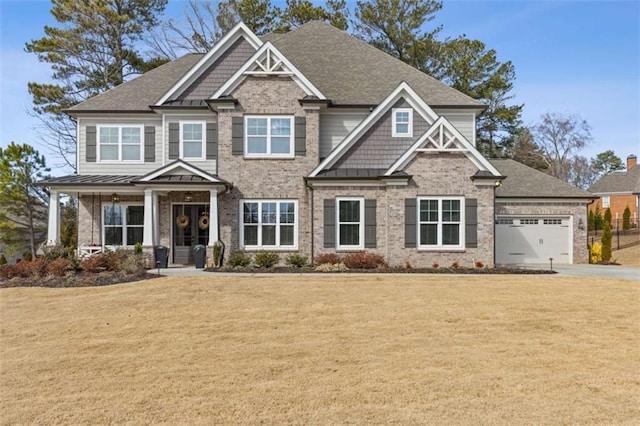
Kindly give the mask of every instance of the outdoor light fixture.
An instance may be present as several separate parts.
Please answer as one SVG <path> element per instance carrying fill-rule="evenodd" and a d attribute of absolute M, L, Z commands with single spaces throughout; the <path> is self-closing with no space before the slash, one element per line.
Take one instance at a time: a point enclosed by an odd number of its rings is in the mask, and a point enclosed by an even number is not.
<path fill-rule="evenodd" d="M 496 180 L 494 184 L 496 186 L 494 187 L 499 187 L 501 186 L 501 182 L 500 180 Z"/>
<path fill-rule="evenodd" d="M 118 203 L 120 200 L 120 198 L 118 194 L 117 193 L 113 193 L 111 197 L 112 204 L 113 203 Z"/>
<path fill-rule="evenodd" d="M 582 218 L 580 218 L 578 222 L 578 226 L 579 230 L 584 230 L 584 222 Z"/>
<path fill-rule="evenodd" d="M 186 192 L 184 197 L 184 201 L 187 202 L 191 202 L 193 198 L 191 192 Z"/>

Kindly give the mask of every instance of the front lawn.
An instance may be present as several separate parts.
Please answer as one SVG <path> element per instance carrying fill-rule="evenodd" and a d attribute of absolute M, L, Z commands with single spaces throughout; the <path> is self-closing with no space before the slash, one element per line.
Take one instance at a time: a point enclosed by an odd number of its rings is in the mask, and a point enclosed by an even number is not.
<path fill-rule="evenodd" d="M 202 277 L 170 277 L 106 287 L 54 289 L 48 288 L 0 288 L 1 333 L 0 338 L 0 417 L 2 423 L 129 424 L 346 424 L 640 424 L 638 336 L 640 332 L 640 287 L 637 282 L 552 276 L 410 276 L 224 276 L 213 274 Z"/>

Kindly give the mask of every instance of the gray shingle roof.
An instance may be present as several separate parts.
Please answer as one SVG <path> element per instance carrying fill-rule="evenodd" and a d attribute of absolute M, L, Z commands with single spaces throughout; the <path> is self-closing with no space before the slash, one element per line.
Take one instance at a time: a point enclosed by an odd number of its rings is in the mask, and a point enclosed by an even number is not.
<path fill-rule="evenodd" d="M 588 189 L 591 193 L 602 194 L 622 192 L 640 193 L 640 166 L 636 165 L 629 170 L 624 172 L 614 172 L 603 176 Z"/>
<path fill-rule="evenodd" d="M 311 21 L 291 32 L 264 35 L 262 40 L 271 42 L 279 50 L 329 99 L 335 104 L 346 105 L 377 105 L 402 81 L 406 82 L 431 106 L 465 106 L 482 108 L 481 103 L 352 36 L 320 21 Z M 150 112 L 149 106 L 156 102 L 201 58 L 202 54 L 189 54 L 152 70 L 140 76 L 68 109 L 69 113 L 114 111 L 131 112 Z"/>
<path fill-rule="evenodd" d="M 597 198 L 590 193 L 570 185 L 558 179 L 547 174 L 510 159 L 492 159 L 490 161 L 506 179 L 502 180 L 502 185 L 496 189 L 496 198 L 581 198 L 586 199 Z"/>
<path fill-rule="evenodd" d="M 142 111 L 147 112 L 151 111 L 149 106 L 154 104 L 201 58 L 201 54 L 189 54 L 151 70 L 140 76 L 124 83 L 106 92 L 89 99 L 68 109 L 68 113 L 76 113 L 86 111 Z"/>

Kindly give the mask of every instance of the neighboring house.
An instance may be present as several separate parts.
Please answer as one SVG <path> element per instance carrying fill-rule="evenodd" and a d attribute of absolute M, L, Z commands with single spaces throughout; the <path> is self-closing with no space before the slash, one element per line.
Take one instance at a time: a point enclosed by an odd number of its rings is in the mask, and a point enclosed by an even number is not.
<path fill-rule="evenodd" d="M 25 226 L 16 224 L 16 239 L 12 245 L 0 239 L 0 255 L 4 255 L 8 264 L 14 264 L 18 261 L 24 258 L 25 253 L 30 252 L 30 230 Z M 36 246 L 40 252 L 39 248 L 46 240 L 46 224 L 39 220 L 36 220 L 35 225 L 36 229 L 35 236 Z M 46 212 L 47 207 L 42 205 L 37 208 L 41 214 Z M 10 216 L 9 219 L 14 220 L 15 217 Z"/>
<path fill-rule="evenodd" d="M 475 122 L 484 105 L 359 40 L 322 22 L 310 22 L 291 32 L 258 37 L 240 23 L 207 54 L 184 56 L 67 110 L 78 122 L 77 175 L 53 178 L 42 183 L 49 186 L 54 200 L 62 193 L 79 195 L 79 246 L 97 247 L 142 244 L 147 252 L 159 244 L 169 246 L 171 263 L 191 263 L 194 244 L 212 245 L 220 240 L 229 252 L 267 250 L 312 256 L 328 252 L 372 251 L 384 255 L 390 265 L 448 265 L 455 261 L 470 267 L 476 260 L 488 265 L 499 263 L 548 262 L 548 256 L 560 263 L 587 262 L 586 206 L 593 196 L 513 161 L 487 161 L 475 147 Z M 49 242 L 58 240 L 57 210 L 50 211 Z"/>
<path fill-rule="evenodd" d="M 612 215 L 613 223 L 622 223 L 624 210 L 629 207 L 631 214 L 631 223 L 638 224 L 638 215 L 640 200 L 640 167 L 637 166 L 637 157 L 634 155 L 628 155 L 626 163 L 627 166 L 625 171 L 616 171 L 603 176 L 589 188 L 590 192 L 600 197 L 595 203 L 590 206 L 591 209 L 599 208 L 601 212 L 610 208 Z"/>

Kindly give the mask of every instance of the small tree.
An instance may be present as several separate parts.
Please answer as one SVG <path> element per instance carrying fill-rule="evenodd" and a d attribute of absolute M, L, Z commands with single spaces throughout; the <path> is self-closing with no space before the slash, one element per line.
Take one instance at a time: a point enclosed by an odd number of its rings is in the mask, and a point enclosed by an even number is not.
<path fill-rule="evenodd" d="M 605 220 L 603 234 L 601 239 L 602 247 L 602 261 L 606 262 L 610 261 L 612 248 L 611 247 L 612 243 L 612 239 L 611 224 L 609 221 Z M 605 216 L 606 218 L 606 213 Z"/>
<path fill-rule="evenodd" d="M 594 210 L 590 210 L 588 214 L 588 231 L 595 231 L 596 227 L 595 215 Z"/>
<path fill-rule="evenodd" d="M 68 202 L 62 208 L 61 220 L 60 243 L 66 248 L 77 249 L 78 225 L 78 217 L 77 200 L 73 198 L 69 198 Z"/>
<path fill-rule="evenodd" d="M 631 212 L 629 206 L 627 205 L 623 213 L 623 230 L 629 230 L 631 227 L 630 216 L 631 218 Z"/>
<path fill-rule="evenodd" d="M 594 212 L 594 221 L 595 231 L 603 229 L 603 220 L 602 213 L 598 205 L 596 208 Z"/>
<path fill-rule="evenodd" d="M 612 227 L 612 214 L 610 208 L 607 208 L 606 212 L 605 210 L 604 218 L 605 226 L 607 222 L 608 223 L 610 228 Z"/>

